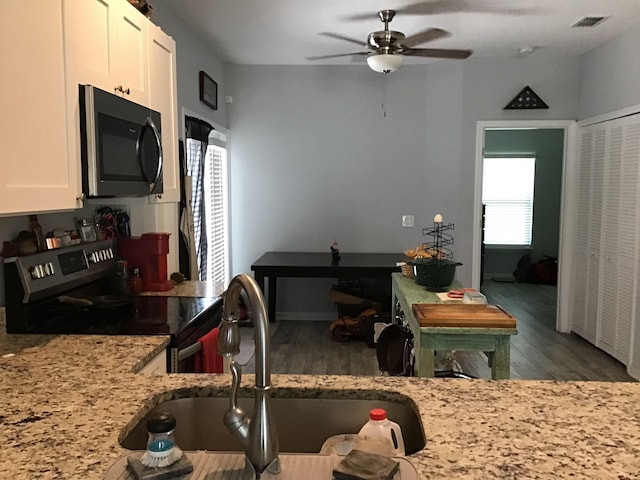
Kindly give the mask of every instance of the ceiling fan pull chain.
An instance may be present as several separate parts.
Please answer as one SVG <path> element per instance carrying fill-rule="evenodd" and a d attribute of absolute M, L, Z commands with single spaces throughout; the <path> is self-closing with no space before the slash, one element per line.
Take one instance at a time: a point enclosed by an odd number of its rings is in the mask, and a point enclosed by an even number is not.
<path fill-rule="evenodd" d="M 383 96 L 382 101 L 383 117 L 386 118 L 387 110 L 387 79 L 386 75 L 384 76 L 383 77 Z"/>

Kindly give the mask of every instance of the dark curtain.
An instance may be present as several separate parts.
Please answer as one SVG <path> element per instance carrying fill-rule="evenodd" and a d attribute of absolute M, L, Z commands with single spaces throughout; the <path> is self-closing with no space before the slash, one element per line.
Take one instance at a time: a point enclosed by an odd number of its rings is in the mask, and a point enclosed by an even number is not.
<path fill-rule="evenodd" d="M 191 199 L 186 198 L 185 201 L 191 201 L 191 210 L 193 217 L 193 239 L 197 261 L 198 271 L 197 279 L 202 280 L 206 279 L 207 269 L 207 254 L 206 221 L 204 199 L 204 178 L 206 155 L 209 134 L 214 129 L 211 125 L 197 118 L 185 116 L 186 150 L 185 174 L 187 178 L 191 177 L 192 194 Z M 191 279 L 196 280 L 195 272 L 191 272 Z M 194 247 L 189 250 L 193 253 Z"/>

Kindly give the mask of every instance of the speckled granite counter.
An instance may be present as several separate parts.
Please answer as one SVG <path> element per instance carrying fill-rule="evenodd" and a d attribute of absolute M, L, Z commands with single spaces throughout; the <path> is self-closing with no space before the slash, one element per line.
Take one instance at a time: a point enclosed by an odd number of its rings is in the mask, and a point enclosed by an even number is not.
<path fill-rule="evenodd" d="M 185 281 L 174 286 L 171 290 L 163 292 L 141 292 L 140 295 L 149 296 L 167 296 L 190 297 L 215 297 L 221 295 L 221 290 L 219 287 L 217 290 L 213 282 L 195 281 Z"/>
<path fill-rule="evenodd" d="M 445 379 L 411 379 L 395 377 L 372 377 L 273 375 L 274 395 L 303 395 L 306 388 L 330 389 L 325 396 L 348 396 L 413 399 L 421 414 L 428 442 L 424 450 L 410 457 L 424 479 L 545 479 L 568 478 L 597 479 L 640 479 L 640 383 L 581 383 L 529 381 L 500 381 Z M 151 408 L 165 399 L 180 396 L 226 396 L 230 382 L 229 375 L 179 375 L 149 376 L 132 373 L 164 346 L 165 337 L 39 336 L 0 335 L 0 354 L 15 353 L 11 358 L 0 357 L 0 443 L 2 447 L 2 465 L 0 478 L 23 479 L 101 479 L 110 465 L 127 451 L 118 445 L 118 438 Z M 248 375 L 242 379 L 244 388 L 252 386 L 253 377 Z"/>

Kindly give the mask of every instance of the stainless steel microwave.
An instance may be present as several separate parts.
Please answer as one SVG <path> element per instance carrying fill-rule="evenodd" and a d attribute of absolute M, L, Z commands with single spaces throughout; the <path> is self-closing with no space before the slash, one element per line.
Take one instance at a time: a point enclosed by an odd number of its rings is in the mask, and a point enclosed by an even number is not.
<path fill-rule="evenodd" d="M 161 117 L 160 113 L 90 85 L 79 85 L 82 174 L 84 195 L 91 197 L 140 196 L 163 193 L 162 175 L 163 161 L 161 141 Z"/>

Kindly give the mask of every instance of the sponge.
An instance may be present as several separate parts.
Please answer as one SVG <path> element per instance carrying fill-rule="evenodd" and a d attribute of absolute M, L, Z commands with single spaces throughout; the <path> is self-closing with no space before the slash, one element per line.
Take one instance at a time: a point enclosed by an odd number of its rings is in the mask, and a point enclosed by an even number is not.
<path fill-rule="evenodd" d="M 183 475 L 193 472 L 193 466 L 190 460 L 184 454 L 181 458 L 171 465 L 164 467 L 150 467 L 146 466 L 137 458 L 130 457 L 127 459 L 129 469 L 134 475 L 137 480 L 165 480 L 179 478 Z"/>
<path fill-rule="evenodd" d="M 342 460 L 333 470 L 333 474 L 336 480 L 390 480 L 399 469 L 399 463 L 385 456 L 354 449 L 347 455 Z"/>

